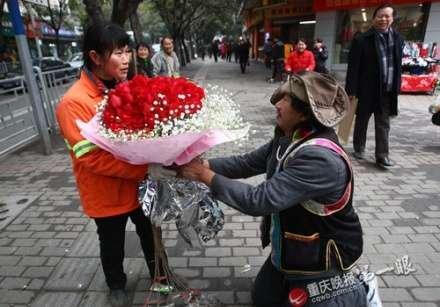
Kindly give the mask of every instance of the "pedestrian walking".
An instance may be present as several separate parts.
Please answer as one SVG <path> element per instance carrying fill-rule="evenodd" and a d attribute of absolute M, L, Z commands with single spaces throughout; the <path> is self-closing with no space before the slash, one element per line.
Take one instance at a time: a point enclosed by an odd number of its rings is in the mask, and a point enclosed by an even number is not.
<path fill-rule="evenodd" d="M 370 118 L 374 113 L 375 127 L 375 152 L 376 164 L 380 167 L 385 169 L 394 165 L 389 156 L 389 144 L 390 116 L 398 115 L 398 98 L 401 82 L 401 67 L 402 53 L 404 41 L 399 33 L 392 28 L 393 18 L 396 12 L 392 6 L 385 4 L 375 9 L 373 16 L 373 25 L 368 31 L 354 38 L 349 54 L 346 82 L 346 90 L 353 102 L 356 97 L 358 101 L 353 137 L 354 155 L 357 159 L 364 159 L 368 123 Z"/>
<path fill-rule="evenodd" d="M 160 52 L 156 53 L 151 60 L 153 65 L 153 75 L 156 76 L 160 75 L 163 76 L 178 77 L 180 74 L 180 64 L 177 56 L 174 50 L 174 46 L 173 41 L 171 37 L 164 37 L 161 41 L 161 48 Z"/>
<path fill-rule="evenodd" d="M 242 74 L 244 74 L 246 70 L 246 66 L 248 65 L 249 59 L 249 51 L 250 47 L 248 42 L 247 41 L 242 39 L 239 44 L 239 61 Z"/>
<path fill-rule="evenodd" d="M 215 62 L 218 62 L 219 48 L 219 42 L 217 39 L 213 41 L 211 45 L 211 50 L 214 57 Z"/>
<path fill-rule="evenodd" d="M 263 48 L 264 54 L 264 60 L 266 68 L 269 69 L 271 68 L 272 52 L 272 39 L 270 38 L 268 38 L 265 43 Z"/>
<path fill-rule="evenodd" d="M 273 40 L 272 51 L 272 61 L 273 65 L 272 76 L 270 80 L 268 81 L 273 82 L 278 81 L 282 81 L 283 77 L 282 78 L 284 67 L 284 44 L 276 37 L 275 36 Z"/>
<path fill-rule="evenodd" d="M 235 63 L 238 63 L 239 61 L 239 40 L 235 40 L 232 47 L 233 49 L 234 59 Z"/>
<path fill-rule="evenodd" d="M 256 276 L 252 292 L 252 299 L 255 306 L 288 306 L 288 295 L 291 290 L 310 291 L 303 299 L 317 294 L 311 291 L 313 286 L 334 280 L 348 280 L 350 275 L 350 283 L 326 289 L 328 297 L 318 306 L 347 306 L 366 307 L 366 291 L 363 285 L 350 271 L 362 254 L 363 245 L 361 224 L 352 204 L 353 194 L 353 174 L 350 159 L 338 142 L 338 138 L 332 127 L 342 119 L 348 106 L 348 98 L 343 88 L 330 76 L 312 72 L 304 72 L 293 76 L 272 95 L 271 102 L 275 105 L 277 116 L 277 126 L 272 140 L 254 151 L 245 155 L 205 160 L 197 159 L 182 167 L 179 172 L 185 178 L 202 182 L 208 186 L 215 197 L 227 205 L 245 214 L 264 217 L 261 230 L 263 248 L 271 244 L 271 253 Z M 259 175 L 266 173 L 266 181 L 256 186 L 235 180 Z"/>
<path fill-rule="evenodd" d="M 328 52 L 327 47 L 323 44 L 323 40 L 321 38 L 317 38 L 314 44 L 313 51 L 315 62 L 315 71 L 321 73 L 329 73 L 325 63 L 327 61 L 328 57 Z"/>
<path fill-rule="evenodd" d="M 233 54 L 232 48 L 232 44 L 229 40 L 226 44 L 227 48 L 227 61 L 230 62 L 232 61 L 232 52 Z"/>
<path fill-rule="evenodd" d="M 205 59 L 206 51 L 206 47 L 202 44 L 201 44 L 198 49 L 198 53 L 202 60 L 203 62 Z"/>
<path fill-rule="evenodd" d="M 123 270 L 125 231 L 128 218 L 134 223 L 142 248 L 145 260 L 149 269 L 152 279 L 155 273 L 154 248 L 151 222 L 144 214 L 138 202 L 137 195 L 139 182 L 149 173 L 152 179 L 151 173 L 169 172 L 156 165 L 132 165 L 117 159 L 110 153 L 99 148 L 82 136 L 76 122 L 80 120 L 86 122 L 92 119 L 96 113 L 97 105 L 104 98 L 104 93 L 115 87 L 118 82 L 127 79 L 130 51 L 128 47 L 129 41 L 129 36 L 120 26 L 113 24 L 98 24 L 90 27 L 85 31 L 83 49 L 84 66 L 79 80 L 75 82 L 62 98 L 56 110 L 56 114 L 61 134 L 64 138 L 68 148 L 83 210 L 86 215 L 93 219 L 97 227 L 97 232 L 99 240 L 101 262 L 107 284 L 110 290 L 109 297 L 109 303 L 113 306 L 128 306 L 128 297 L 125 291 L 127 277 Z"/>
<path fill-rule="evenodd" d="M 291 53 L 287 59 L 285 66 L 286 71 L 290 73 L 297 73 L 301 71 L 313 71 L 315 68 L 315 60 L 314 56 L 312 52 L 306 49 L 307 47 L 305 40 L 306 39 L 300 38 L 295 41 L 295 50 Z"/>

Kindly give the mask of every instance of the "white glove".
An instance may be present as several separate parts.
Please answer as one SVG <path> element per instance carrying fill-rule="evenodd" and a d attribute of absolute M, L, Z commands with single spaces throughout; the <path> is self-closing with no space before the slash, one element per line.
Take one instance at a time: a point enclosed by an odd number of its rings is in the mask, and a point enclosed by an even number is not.
<path fill-rule="evenodd" d="M 165 168 L 160 164 L 149 164 L 148 167 L 148 175 L 149 179 L 156 180 L 173 178 L 177 176 L 177 172 L 173 170 Z"/>

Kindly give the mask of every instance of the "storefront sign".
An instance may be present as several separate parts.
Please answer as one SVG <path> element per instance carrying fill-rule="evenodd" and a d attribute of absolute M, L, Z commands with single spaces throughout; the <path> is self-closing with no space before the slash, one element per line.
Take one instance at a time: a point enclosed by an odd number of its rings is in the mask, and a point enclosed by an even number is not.
<path fill-rule="evenodd" d="M 296 6 L 289 7 L 285 7 L 281 8 L 273 9 L 270 10 L 270 16 L 273 17 L 285 17 L 300 16 L 313 14 L 313 8 L 311 4 L 309 5 L 311 6 L 301 7 L 294 7 Z"/>
<path fill-rule="evenodd" d="M 52 27 L 45 23 L 44 24 L 43 22 L 41 27 L 43 35 L 48 36 L 55 36 L 55 31 Z M 75 37 L 75 32 L 68 30 L 63 27 L 61 27 L 59 31 L 59 36 L 64 37 Z"/>
<path fill-rule="evenodd" d="M 321 11 L 338 10 L 347 10 L 356 8 L 371 7 L 378 6 L 385 3 L 390 3 L 394 5 L 403 4 L 417 3 L 426 2 L 433 2 L 435 1 L 419 0 L 396 0 L 392 1 L 386 0 L 314 0 L 313 8 L 315 12 Z"/>

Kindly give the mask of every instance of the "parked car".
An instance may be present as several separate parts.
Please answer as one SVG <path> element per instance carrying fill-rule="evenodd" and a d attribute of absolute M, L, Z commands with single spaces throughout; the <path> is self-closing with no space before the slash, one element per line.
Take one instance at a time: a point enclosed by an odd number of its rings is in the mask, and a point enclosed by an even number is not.
<path fill-rule="evenodd" d="M 53 71 L 69 68 L 73 68 L 70 64 L 59 59 L 52 57 L 44 57 L 37 59 L 33 59 L 33 66 L 39 67 L 43 73 Z M 55 78 L 59 79 L 70 76 L 74 76 L 78 74 L 78 69 L 71 69 L 69 70 L 58 71 L 54 73 Z M 12 88 L 17 87 L 21 84 L 19 80 L 7 80 L 9 81 L 0 82 L 0 89 L 8 89 Z M 24 75 L 20 66 L 13 71 L 8 72 L 5 76 L 5 79 L 10 79 L 16 77 Z M 41 88 L 41 82 L 37 75 L 37 82 Z M 48 86 L 53 85 L 52 83 Z"/>
<path fill-rule="evenodd" d="M 76 68 L 79 70 L 83 65 L 84 64 L 83 59 L 83 54 L 82 52 L 80 53 L 75 53 L 72 57 L 68 62 L 71 66 L 71 67 Z"/>
<path fill-rule="evenodd" d="M 44 58 L 34 59 L 33 62 L 33 66 L 36 66 L 40 68 L 42 72 L 47 72 L 62 69 L 68 68 L 72 68 L 72 66 L 68 63 L 56 58 L 52 57 L 42 57 Z M 70 75 L 75 75 L 77 72 L 77 70 L 73 69 L 69 71 L 66 71 L 56 72 L 55 75 L 56 78 L 61 78 Z"/>

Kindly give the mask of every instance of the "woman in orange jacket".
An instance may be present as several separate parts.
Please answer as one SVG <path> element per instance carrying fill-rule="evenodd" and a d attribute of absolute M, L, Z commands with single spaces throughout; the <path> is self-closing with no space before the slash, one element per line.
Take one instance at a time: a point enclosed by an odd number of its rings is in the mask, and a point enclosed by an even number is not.
<path fill-rule="evenodd" d="M 114 87 L 116 83 L 126 79 L 128 70 L 130 51 L 128 47 L 129 37 L 125 31 L 117 25 L 110 24 L 92 26 L 85 32 L 83 48 L 84 67 L 79 80 L 67 91 L 57 108 L 56 113 L 61 133 L 65 140 L 72 160 L 73 169 L 81 201 L 85 214 L 94 219 L 99 237 L 101 261 L 107 284 L 110 289 L 109 301 L 113 306 L 123 306 L 128 304 L 128 297 L 125 292 L 126 276 L 123 269 L 125 230 L 128 217 L 135 225 L 151 277 L 155 272 L 153 238 L 150 220 L 143 214 L 137 198 L 138 183 L 147 175 L 148 165 L 132 165 L 116 159 L 112 154 L 99 148 L 82 136 L 76 124 L 77 119 L 87 123 L 96 114 L 96 106 L 103 98 L 105 92 Z M 150 168 L 150 172 L 158 167 Z"/>
<path fill-rule="evenodd" d="M 310 51 L 306 50 L 307 46 L 304 39 L 300 38 L 295 43 L 295 50 L 291 53 L 287 59 L 285 64 L 285 68 L 286 72 L 291 73 L 297 73 L 301 71 L 313 71 L 315 68 L 315 61 L 313 53 Z"/>

